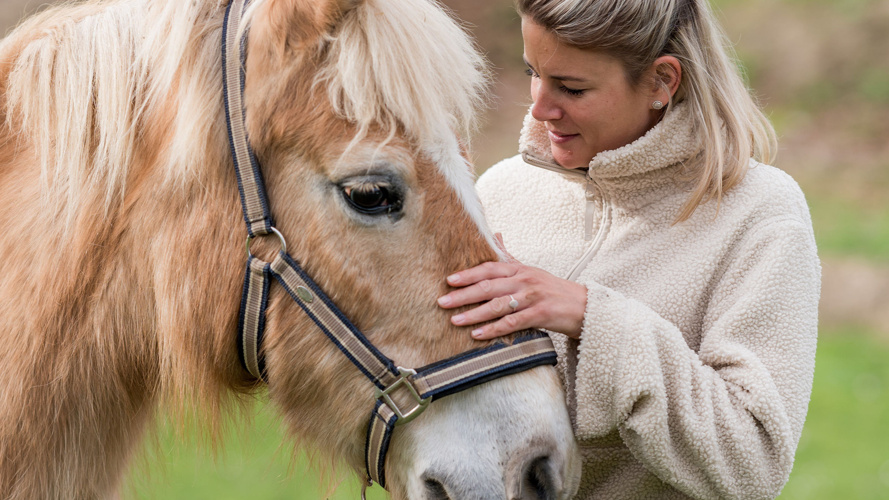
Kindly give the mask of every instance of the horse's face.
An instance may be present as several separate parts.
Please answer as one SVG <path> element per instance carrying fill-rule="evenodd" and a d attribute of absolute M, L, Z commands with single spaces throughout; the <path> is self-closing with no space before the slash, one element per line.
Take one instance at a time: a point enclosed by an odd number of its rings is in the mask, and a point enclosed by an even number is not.
<path fill-rule="evenodd" d="M 446 275 L 497 257 L 483 225 L 469 170 L 454 131 L 454 120 L 443 119 L 443 133 L 433 141 L 411 131 L 411 121 L 395 111 L 377 115 L 396 120 L 389 130 L 380 121 L 363 123 L 357 103 L 349 103 L 350 77 L 331 73 L 336 58 L 373 68 L 363 85 L 378 87 L 377 105 L 387 107 L 395 90 L 385 88 L 386 69 L 402 71 L 401 80 L 431 85 L 436 77 L 412 72 L 409 59 L 399 68 L 385 68 L 384 54 L 376 54 L 376 27 L 367 23 L 418 18 L 444 24 L 451 36 L 463 36 L 448 18 L 425 1 L 406 0 L 373 6 L 358 2 L 314 2 L 291 0 L 266 0 L 255 13 L 250 35 L 246 92 L 248 129 L 263 167 L 277 227 L 287 237 L 289 251 L 381 352 L 402 366 L 416 368 L 482 345 L 470 339 L 467 329 L 454 328 L 435 300 L 447 291 Z M 545 367 L 500 379 L 435 402 L 420 418 L 396 429 L 386 468 L 393 499 L 568 499 L 576 491 L 579 464 L 568 415 L 555 370 Z M 272 288 L 265 345 L 271 398 L 279 405 L 294 434 L 363 473 L 366 426 L 374 403 L 373 385 L 326 338 L 279 287 Z M 400 49 L 416 59 L 439 58 L 442 65 L 474 56 L 470 44 L 441 53 L 433 43 L 448 44 L 447 38 Z M 429 106 L 436 109 L 434 100 L 449 101 L 460 98 L 431 91 Z M 471 62 L 445 70 L 478 72 Z M 330 88 L 339 88 L 346 103 L 331 100 Z M 255 252 L 262 255 L 264 242 L 257 242 Z M 400 39 L 381 41 L 397 47 Z M 328 73 L 327 80 L 318 80 L 319 71 Z M 338 38 L 325 42 L 328 32 Z"/>

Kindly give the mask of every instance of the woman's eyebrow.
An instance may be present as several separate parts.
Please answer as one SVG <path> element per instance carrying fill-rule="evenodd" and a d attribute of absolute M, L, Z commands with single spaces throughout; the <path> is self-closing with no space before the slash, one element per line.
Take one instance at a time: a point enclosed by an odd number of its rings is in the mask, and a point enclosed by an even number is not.
<path fill-rule="evenodd" d="M 571 76 L 567 76 L 549 75 L 549 78 L 556 80 L 562 81 L 581 82 L 585 82 L 589 80 L 583 78 Z M 536 73 L 539 73 L 527 60 L 523 55 L 523 61 L 530 69 Z"/>

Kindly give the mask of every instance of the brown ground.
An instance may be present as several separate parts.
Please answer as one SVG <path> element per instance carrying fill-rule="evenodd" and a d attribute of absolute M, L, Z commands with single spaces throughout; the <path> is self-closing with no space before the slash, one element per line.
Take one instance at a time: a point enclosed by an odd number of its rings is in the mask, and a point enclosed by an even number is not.
<path fill-rule="evenodd" d="M 753 85 L 781 133 L 781 150 L 778 165 L 794 175 L 810 193 L 828 190 L 849 198 L 885 206 L 889 185 L 889 57 L 889 0 L 846 0 L 842 2 L 751 0 L 718 0 L 728 36 L 735 44 Z M 493 89 L 491 108 L 474 143 L 476 163 L 481 171 L 500 159 L 514 154 L 521 121 L 530 100 L 521 60 L 522 45 L 518 19 L 509 0 L 444 0 L 473 32 L 494 67 L 496 79 Z M 889 336 L 889 265 L 848 258 L 824 259 L 821 317 L 823 325 L 861 325 Z M 49 2 L 42 0 L 0 0 L 0 34 L 4 33 L 24 15 Z M 442 68 L 442 76 L 447 77 L 448 68 Z"/>

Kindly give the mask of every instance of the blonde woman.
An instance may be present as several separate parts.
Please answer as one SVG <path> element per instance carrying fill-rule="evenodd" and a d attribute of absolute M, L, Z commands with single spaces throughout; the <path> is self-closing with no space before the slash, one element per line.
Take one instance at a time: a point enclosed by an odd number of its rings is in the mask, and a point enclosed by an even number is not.
<path fill-rule="evenodd" d="M 806 201 L 792 178 L 768 165 L 776 148 L 774 131 L 749 94 L 706 0 L 518 0 L 533 102 L 521 135 L 521 154 L 497 164 L 479 179 L 478 186 L 490 223 L 516 260 L 470 268 L 447 278 L 455 290 L 438 300 L 442 308 L 472 307 L 452 317 L 454 324 L 471 327 L 473 337 L 486 340 L 531 327 L 550 330 L 560 353 L 559 365 L 584 465 L 578 499 L 775 498 L 789 477 L 810 398 L 816 342 L 820 268 Z"/>

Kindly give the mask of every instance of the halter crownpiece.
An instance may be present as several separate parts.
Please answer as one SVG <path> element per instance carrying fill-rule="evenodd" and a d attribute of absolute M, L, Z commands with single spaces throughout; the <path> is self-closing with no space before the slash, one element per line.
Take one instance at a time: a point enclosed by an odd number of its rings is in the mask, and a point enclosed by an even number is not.
<path fill-rule="evenodd" d="M 549 336 L 538 333 L 516 338 L 512 345 L 499 343 L 463 353 L 416 370 L 400 367 L 380 352 L 344 314 L 287 252 L 285 238 L 274 226 L 259 163 L 250 145 L 245 125 L 243 95 L 245 79 L 246 34 L 239 40 L 238 34 L 244 12 L 249 0 L 232 0 L 226 10 L 222 39 L 223 92 L 230 143 L 247 231 L 247 263 L 238 324 L 238 353 L 244 368 L 255 378 L 268 381 L 262 346 L 270 286 L 273 277 L 326 336 L 375 386 L 373 397 L 375 404 L 369 421 L 366 439 L 365 461 L 368 483 L 376 482 L 385 488 L 385 460 L 394 426 L 409 422 L 421 414 L 432 401 L 498 378 L 540 366 L 556 364 L 556 354 Z M 271 263 L 265 262 L 249 253 L 252 239 L 271 234 L 277 236 L 282 247 Z M 409 407 L 401 407 L 391 396 L 397 392 L 407 395 Z"/>

